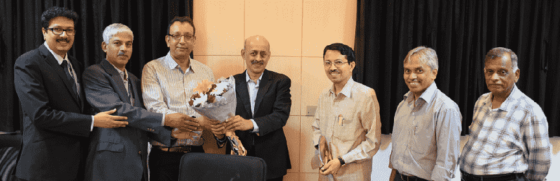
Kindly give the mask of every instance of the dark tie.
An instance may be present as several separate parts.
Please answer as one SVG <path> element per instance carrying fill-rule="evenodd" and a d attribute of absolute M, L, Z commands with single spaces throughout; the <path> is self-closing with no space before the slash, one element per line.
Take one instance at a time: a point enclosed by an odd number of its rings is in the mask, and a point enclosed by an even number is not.
<path fill-rule="evenodd" d="M 135 106 L 134 92 L 132 86 L 131 82 L 130 84 L 130 79 L 128 85 L 129 86 L 128 93 L 129 91 L 128 96 L 132 106 Z"/>
<path fill-rule="evenodd" d="M 77 96 L 79 102 L 80 101 L 79 96 L 79 95 L 75 81 L 75 79 L 72 73 L 72 69 L 71 66 L 68 66 L 68 62 L 67 60 L 63 60 L 62 64 L 61 64 L 64 69 L 65 74 L 67 75 L 67 79 L 71 82 L 72 88 L 74 92 Z"/>

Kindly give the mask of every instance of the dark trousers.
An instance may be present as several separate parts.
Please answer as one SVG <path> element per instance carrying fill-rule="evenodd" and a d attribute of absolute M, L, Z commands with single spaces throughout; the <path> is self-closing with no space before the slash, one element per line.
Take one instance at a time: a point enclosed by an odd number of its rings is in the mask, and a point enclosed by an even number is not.
<path fill-rule="evenodd" d="M 467 173 L 462 170 L 461 171 L 461 181 L 529 181 L 524 175 L 523 173 L 499 174 L 501 175 L 474 175 Z"/>
<path fill-rule="evenodd" d="M 278 177 L 280 178 L 268 179 L 266 180 L 268 181 L 283 181 L 283 177 Z"/>
<path fill-rule="evenodd" d="M 166 152 L 157 147 L 152 147 L 149 159 L 150 176 L 150 180 L 155 181 L 177 181 L 178 179 L 180 162 L 183 155 L 189 153 L 177 152 Z M 199 152 L 203 153 L 204 151 L 201 146 L 199 147 L 194 147 L 197 149 L 193 149 L 192 152 Z"/>
<path fill-rule="evenodd" d="M 426 180 L 418 177 L 410 176 L 411 177 L 403 175 L 397 171 L 395 175 L 394 181 L 428 181 Z"/>

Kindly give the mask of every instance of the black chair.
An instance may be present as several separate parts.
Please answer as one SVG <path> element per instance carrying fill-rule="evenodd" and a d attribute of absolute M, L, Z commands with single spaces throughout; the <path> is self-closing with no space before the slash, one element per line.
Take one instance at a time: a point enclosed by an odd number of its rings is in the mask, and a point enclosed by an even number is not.
<path fill-rule="evenodd" d="M 266 181 L 266 164 L 263 159 L 255 157 L 247 156 L 226 155 L 199 153 L 188 153 L 183 156 L 180 163 L 179 180 L 182 181 Z"/>

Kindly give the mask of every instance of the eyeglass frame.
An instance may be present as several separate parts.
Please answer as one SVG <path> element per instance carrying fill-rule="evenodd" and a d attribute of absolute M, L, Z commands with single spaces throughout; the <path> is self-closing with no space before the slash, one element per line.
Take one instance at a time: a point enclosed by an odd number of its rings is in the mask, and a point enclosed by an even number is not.
<path fill-rule="evenodd" d="M 340 60 L 336 60 L 336 62 L 335 60 L 333 64 L 333 62 L 329 61 L 324 61 L 323 63 L 325 67 L 330 67 L 334 64 L 336 66 L 334 67 L 340 68 L 340 66 L 341 66 L 345 63 L 349 63 L 348 61 L 344 62 L 343 62 Z M 327 66 L 327 62 L 329 62 L 329 63 Z"/>
<path fill-rule="evenodd" d="M 66 32 L 66 34 L 70 36 L 74 36 L 76 32 L 76 30 L 74 28 L 64 29 L 56 27 L 52 27 L 54 28 L 47 28 L 47 30 L 51 30 L 53 34 L 58 35 L 62 35 L 62 33 Z M 54 29 L 60 29 L 63 31 L 59 33 L 56 33 Z M 69 30 L 73 30 L 71 32 L 71 34 Z"/>
<path fill-rule="evenodd" d="M 197 36 L 188 34 L 184 35 L 178 35 L 166 34 L 169 36 L 173 39 L 177 41 L 180 41 L 182 37 L 184 37 L 186 41 L 193 41 L 197 38 L 195 37 Z M 188 35 L 192 36 L 190 37 L 192 38 L 187 38 Z M 177 40 L 176 36 L 180 36 L 179 37 Z"/>

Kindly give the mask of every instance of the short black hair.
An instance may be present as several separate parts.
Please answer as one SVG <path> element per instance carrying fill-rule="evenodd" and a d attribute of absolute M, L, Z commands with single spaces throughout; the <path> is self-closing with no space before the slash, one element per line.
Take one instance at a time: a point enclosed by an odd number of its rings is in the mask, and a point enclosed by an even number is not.
<path fill-rule="evenodd" d="M 182 22 L 180 23 L 188 22 L 193 28 L 193 36 L 195 35 L 196 29 L 194 25 L 193 20 L 188 16 L 176 16 L 169 22 L 168 26 L 167 31 L 168 36 L 170 33 L 170 26 L 175 22 Z"/>
<path fill-rule="evenodd" d="M 73 20 L 74 24 L 74 26 L 77 22 L 79 17 L 77 13 L 71 10 L 61 7 L 53 6 L 42 13 L 41 18 L 41 23 L 43 28 L 47 29 L 49 26 L 50 20 L 57 17 L 61 16 Z"/>
<path fill-rule="evenodd" d="M 329 45 L 324 48 L 323 56 L 323 60 L 327 50 L 335 50 L 339 51 L 342 55 L 345 55 L 348 61 L 349 65 L 350 63 L 355 61 L 355 55 L 353 49 L 348 46 L 344 44 L 340 43 L 334 43 Z"/>

